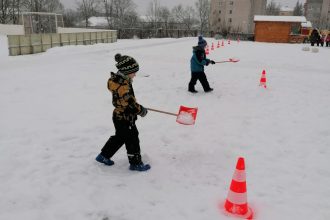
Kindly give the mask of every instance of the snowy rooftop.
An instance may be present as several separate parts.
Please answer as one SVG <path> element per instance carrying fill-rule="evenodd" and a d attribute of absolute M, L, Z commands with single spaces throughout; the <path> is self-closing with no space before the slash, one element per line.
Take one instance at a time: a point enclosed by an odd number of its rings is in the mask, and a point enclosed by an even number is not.
<path fill-rule="evenodd" d="M 312 27 L 312 23 L 309 21 L 301 23 L 301 26 L 304 27 Z"/>
<path fill-rule="evenodd" d="M 287 22 L 307 22 L 305 16 L 267 16 L 255 15 L 254 17 L 254 21 L 270 21 Z"/>
<path fill-rule="evenodd" d="M 107 19 L 105 18 L 107 17 L 91 17 L 88 19 L 90 26 L 98 26 L 107 25 L 108 23 Z"/>

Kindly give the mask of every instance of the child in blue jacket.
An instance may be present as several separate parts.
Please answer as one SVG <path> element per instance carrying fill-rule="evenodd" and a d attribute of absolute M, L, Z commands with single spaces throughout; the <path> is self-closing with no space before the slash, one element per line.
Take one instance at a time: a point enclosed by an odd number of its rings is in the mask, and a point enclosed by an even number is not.
<path fill-rule="evenodd" d="M 204 71 L 204 66 L 208 66 L 211 62 L 211 64 L 215 64 L 215 62 L 214 61 L 207 58 L 206 59 L 205 48 L 207 44 L 207 42 L 202 38 L 204 37 L 200 36 L 198 38 L 198 46 L 193 47 L 193 54 L 191 60 L 190 59 L 191 65 L 191 79 L 189 83 L 188 90 L 188 91 L 192 93 L 196 93 L 199 92 L 195 90 L 195 86 L 197 82 L 197 80 L 199 80 L 205 92 L 209 92 L 213 91 L 213 88 L 211 88 L 208 82 L 206 75 Z"/>

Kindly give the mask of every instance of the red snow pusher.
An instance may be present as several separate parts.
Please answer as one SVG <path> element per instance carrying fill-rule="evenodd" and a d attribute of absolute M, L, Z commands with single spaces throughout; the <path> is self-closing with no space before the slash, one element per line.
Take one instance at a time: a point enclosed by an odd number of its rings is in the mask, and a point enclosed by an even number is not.
<path fill-rule="evenodd" d="M 185 125 L 194 125 L 196 120 L 198 108 L 193 108 L 182 106 L 181 105 L 179 111 L 177 114 L 160 110 L 149 108 L 147 108 L 148 110 L 160 113 L 176 116 L 176 122 Z"/>

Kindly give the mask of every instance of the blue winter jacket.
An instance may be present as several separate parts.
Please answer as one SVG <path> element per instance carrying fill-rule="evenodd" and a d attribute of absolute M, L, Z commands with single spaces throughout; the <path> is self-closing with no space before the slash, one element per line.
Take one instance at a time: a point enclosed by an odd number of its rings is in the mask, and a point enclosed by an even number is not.
<path fill-rule="evenodd" d="M 204 72 L 204 66 L 205 66 L 209 65 L 210 61 L 210 59 L 206 58 L 205 49 L 199 46 L 195 46 L 194 48 L 193 46 L 193 54 L 190 61 L 191 65 L 191 72 Z"/>

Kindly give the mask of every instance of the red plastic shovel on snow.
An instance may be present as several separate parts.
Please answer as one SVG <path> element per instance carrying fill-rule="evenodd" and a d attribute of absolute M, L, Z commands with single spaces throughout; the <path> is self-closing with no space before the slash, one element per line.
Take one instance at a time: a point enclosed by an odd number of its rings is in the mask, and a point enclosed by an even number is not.
<path fill-rule="evenodd" d="M 227 60 L 214 62 L 217 63 L 221 63 L 232 62 L 236 63 L 234 62 L 239 62 L 240 60 L 236 58 L 230 58 Z"/>
<path fill-rule="evenodd" d="M 179 111 L 177 114 L 160 110 L 149 108 L 147 108 L 148 110 L 160 113 L 176 116 L 176 122 L 185 125 L 194 125 L 197 115 L 198 108 L 193 108 L 182 106 L 181 105 Z"/>

